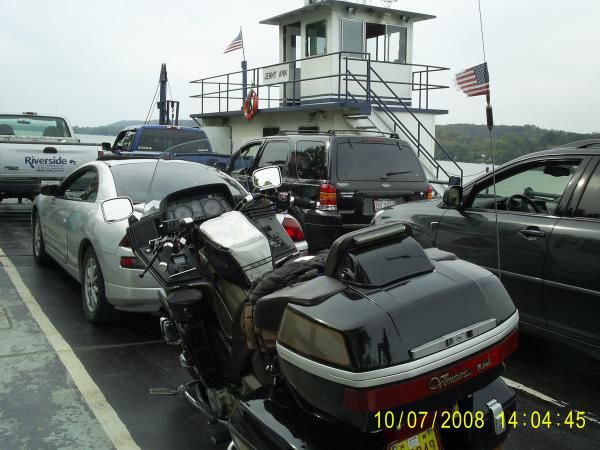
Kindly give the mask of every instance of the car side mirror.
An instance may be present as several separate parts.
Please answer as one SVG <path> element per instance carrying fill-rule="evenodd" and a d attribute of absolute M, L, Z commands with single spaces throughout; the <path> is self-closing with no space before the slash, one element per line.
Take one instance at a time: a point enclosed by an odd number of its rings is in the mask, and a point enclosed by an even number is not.
<path fill-rule="evenodd" d="M 104 151 L 112 151 L 112 148 L 111 143 L 107 142 L 104 142 L 101 144 L 103 152 Z"/>
<path fill-rule="evenodd" d="M 460 208 L 462 204 L 463 196 L 463 190 L 461 186 L 450 186 L 444 193 L 443 197 L 443 201 L 446 206 L 452 208 Z"/>
<path fill-rule="evenodd" d="M 268 167 L 263 167 L 254 171 L 252 175 L 252 182 L 255 187 L 260 190 L 266 190 L 278 188 L 282 184 L 281 169 L 277 166 L 266 166 Z"/>
<path fill-rule="evenodd" d="M 222 162 L 215 162 L 213 166 L 218 169 L 222 171 L 225 171 L 226 169 L 226 164 Z"/>
<path fill-rule="evenodd" d="M 41 187 L 40 191 L 41 195 L 50 196 L 55 196 L 59 195 L 60 191 L 60 186 L 58 185 L 45 185 Z"/>
<path fill-rule="evenodd" d="M 112 223 L 122 221 L 129 218 L 132 214 L 134 210 L 132 200 L 128 197 L 118 197 L 116 198 L 108 199 L 101 204 L 101 208 L 104 220 L 107 223 Z"/>

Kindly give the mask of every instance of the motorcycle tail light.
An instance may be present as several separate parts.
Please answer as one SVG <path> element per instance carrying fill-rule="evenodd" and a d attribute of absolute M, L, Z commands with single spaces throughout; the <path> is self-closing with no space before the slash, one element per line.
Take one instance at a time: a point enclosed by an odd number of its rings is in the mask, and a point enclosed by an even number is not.
<path fill-rule="evenodd" d="M 282 225 L 290 238 L 295 242 L 299 242 L 305 240 L 304 233 L 300 224 L 295 218 L 289 216 L 284 218 Z"/>
<path fill-rule="evenodd" d="M 370 389 L 363 389 L 345 388 L 343 402 L 345 408 L 355 411 L 376 411 L 393 408 L 419 401 L 442 392 L 472 379 L 476 376 L 484 373 L 500 365 L 516 349 L 518 341 L 518 331 L 515 330 L 503 340 L 493 345 L 489 348 L 466 359 L 459 363 L 438 371 L 434 371 L 409 381 Z"/>
<path fill-rule="evenodd" d="M 342 333 L 313 321 L 286 307 L 281 323 L 277 339 L 278 343 L 310 358 L 318 360 L 341 367 L 350 367 L 351 363 L 350 356 Z"/>
<path fill-rule="evenodd" d="M 120 259 L 120 266 L 124 268 L 131 269 L 142 269 L 144 268 L 143 264 L 140 263 L 136 257 L 132 256 L 122 256 Z"/>
<path fill-rule="evenodd" d="M 337 211 L 337 193 L 336 186 L 332 184 L 324 183 L 320 187 L 319 209 L 322 210 Z"/>
<path fill-rule="evenodd" d="M 126 234 L 119 243 L 119 246 L 127 248 L 131 248 L 131 243 L 128 235 Z"/>

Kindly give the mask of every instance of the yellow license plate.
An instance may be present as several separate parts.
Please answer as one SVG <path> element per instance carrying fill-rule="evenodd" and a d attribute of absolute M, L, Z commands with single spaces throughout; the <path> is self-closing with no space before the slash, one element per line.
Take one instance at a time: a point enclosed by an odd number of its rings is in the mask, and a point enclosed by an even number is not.
<path fill-rule="evenodd" d="M 434 428 L 430 428 L 412 436 L 405 440 L 392 443 L 388 445 L 388 450 L 441 450 L 437 434 Z"/>

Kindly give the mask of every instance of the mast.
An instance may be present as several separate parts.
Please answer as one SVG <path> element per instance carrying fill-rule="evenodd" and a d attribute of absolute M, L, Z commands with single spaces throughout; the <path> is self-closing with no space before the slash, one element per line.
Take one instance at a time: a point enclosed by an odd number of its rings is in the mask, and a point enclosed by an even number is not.
<path fill-rule="evenodd" d="M 167 97 L 167 84 L 168 80 L 166 66 L 164 62 L 161 67 L 161 70 L 159 79 L 160 93 L 158 105 L 159 113 L 159 125 L 168 125 L 168 115 L 166 99 Z"/>

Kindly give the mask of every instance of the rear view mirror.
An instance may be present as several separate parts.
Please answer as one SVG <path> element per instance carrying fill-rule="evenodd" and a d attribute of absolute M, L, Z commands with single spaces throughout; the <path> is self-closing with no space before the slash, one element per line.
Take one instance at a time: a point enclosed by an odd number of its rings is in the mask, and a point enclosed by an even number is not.
<path fill-rule="evenodd" d="M 102 211 L 105 222 L 109 223 L 118 222 L 129 218 L 133 212 L 133 205 L 131 199 L 127 197 L 119 197 L 104 201 L 101 206 Z"/>
<path fill-rule="evenodd" d="M 448 207 L 457 208 L 461 206 L 462 202 L 463 191 L 461 186 L 451 186 L 444 192 L 443 199 L 444 204 Z"/>
<path fill-rule="evenodd" d="M 112 148 L 110 143 L 108 142 L 104 142 L 101 144 L 103 152 L 104 151 L 112 151 Z"/>
<path fill-rule="evenodd" d="M 278 188 L 282 184 L 282 180 L 280 168 L 277 166 L 269 166 L 258 169 L 252 173 L 252 180 L 253 184 L 257 189 L 261 190 L 265 190 Z"/>
<path fill-rule="evenodd" d="M 41 195 L 50 196 L 57 196 L 60 192 L 60 186 L 58 185 L 45 185 L 41 187 L 40 191 Z"/>
<path fill-rule="evenodd" d="M 544 168 L 544 174 L 550 175 L 554 177 L 566 177 L 571 175 L 571 171 L 569 168 L 562 166 L 551 165 Z"/>

